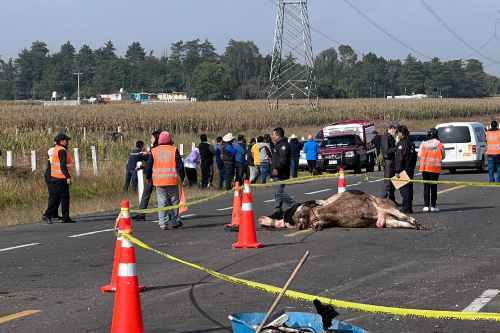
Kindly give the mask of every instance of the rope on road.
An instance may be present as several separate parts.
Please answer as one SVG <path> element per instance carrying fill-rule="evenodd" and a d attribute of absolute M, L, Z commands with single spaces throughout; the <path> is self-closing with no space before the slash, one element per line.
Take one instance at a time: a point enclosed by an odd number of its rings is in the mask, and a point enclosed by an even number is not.
<path fill-rule="evenodd" d="M 312 302 L 317 299 L 325 304 L 329 304 L 335 307 L 344 309 L 353 310 L 369 313 L 432 319 L 465 320 L 470 321 L 495 321 L 500 322 L 500 313 L 461 312 L 457 311 L 426 310 L 420 309 L 403 308 L 366 304 L 322 297 L 291 290 L 287 290 L 284 295 L 291 299 L 304 302 Z M 176 257 L 162 251 L 155 249 L 144 242 L 136 238 L 129 234 L 123 233 L 122 236 L 142 249 L 153 252 L 167 259 L 180 264 L 205 273 L 219 280 L 276 295 L 282 291 L 282 288 L 266 284 L 235 277 L 218 272 Z"/>

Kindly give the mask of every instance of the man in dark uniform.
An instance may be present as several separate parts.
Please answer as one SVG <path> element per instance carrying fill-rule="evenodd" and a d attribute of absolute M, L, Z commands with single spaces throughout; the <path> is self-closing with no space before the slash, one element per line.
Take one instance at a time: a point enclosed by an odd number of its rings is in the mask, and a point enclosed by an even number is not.
<path fill-rule="evenodd" d="M 201 184 L 201 188 L 203 189 L 208 187 L 213 173 L 213 165 L 214 161 L 215 151 L 214 147 L 208 143 L 208 139 L 206 134 L 200 134 L 200 143 L 198 147 L 200 153 L 201 163 L 201 177 L 202 179 Z"/>
<path fill-rule="evenodd" d="M 271 138 L 274 144 L 272 150 L 271 175 L 275 180 L 280 181 L 288 180 L 290 177 L 291 155 L 291 150 L 287 138 L 284 137 L 284 130 L 279 127 L 273 130 Z M 275 207 L 277 211 L 282 211 L 283 203 L 285 203 L 290 206 L 294 205 L 296 203 L 289 194 L 285 192 L 285 184 L 280 184 L 276 193 L 275 194 L 275 201 L 276 205 Z"/>
<path fill-rule="evenodd" d="M 54 147 L 49 150 L 49 158 L 45 177 L 48 189 L 48 205 L 47 209 L 43 215 L 42 220 L 49 224 L 53 223 L 52 219 L 58 217 L 59 206 L 61 206 L 62 219 L 62 223 L 72 223 L 76 222 L 69 217 L 70 199 L 69 186 L 71 183 L 71 177 L 67 166 L 73 165 L 73 160 L 71 156 L 67 151 L 70 137 L 63 133 L 58 133 L 54 139 L 55 143 Z"/>
<path fill-rule="evenodd" d="M 413 179 L 417 160 L 417 155 L 414 144 L 409 140 L 409 130 L 405 125 L 398 126 L 399 140 L 396 147 L 395 162 L 395 175 L 399 177 L 399 173 L 405 171 L 410 178 Z M 413 197 L 413 184 L 411 182 L 399 189 L 403 199 L 401 212 L 405 213 L 413 213 L 412 205 Z"/>
<path fill-rule="evenodd" d="M 395 174 L 395 169 L 394 164 L 396 149 L 395 135 L 397 131 L 396 125 L 390 125 L 386 133 L 381 137 L 380 142 L 380 153 L 382 154 L 384 163 L 384 178 L 392 178 Z M 395 188 L 390 180 L 386 180 L 385 182 L 383 191 L 381 197 L 383 198 L 387 198 L 397 204 L 395 198 Z"/>

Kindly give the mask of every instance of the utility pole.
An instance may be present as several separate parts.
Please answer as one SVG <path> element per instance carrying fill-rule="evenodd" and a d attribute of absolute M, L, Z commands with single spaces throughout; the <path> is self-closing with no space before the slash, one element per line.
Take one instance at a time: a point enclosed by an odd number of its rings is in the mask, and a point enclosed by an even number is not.
<path fill-rule="evenodd" d="M 78 81 L 77 87 L 78 85 L 77 92 L 77 104 L 80 105 L 80 75 L 84 74 L 81 72 L 75 72 L 77 73 L 72 73 L 77 76 L 77 83 Z"/>
<path fill-rule="evenodd" d="M 314 58 L 312 44 L 311 30 L 309 18 L 308 0 L 276 0 L 277 12 L 271 68 L 269 77 L 270 81 L 270 85 L 267 90 L 267 97 L 270 110 L 279 108 L 279 98 L 287 98 L 293 94 L 297 98 L 305 98 L 310 108 L 317 108 L 318 104 L 317 84 L 314 69 Z"/>

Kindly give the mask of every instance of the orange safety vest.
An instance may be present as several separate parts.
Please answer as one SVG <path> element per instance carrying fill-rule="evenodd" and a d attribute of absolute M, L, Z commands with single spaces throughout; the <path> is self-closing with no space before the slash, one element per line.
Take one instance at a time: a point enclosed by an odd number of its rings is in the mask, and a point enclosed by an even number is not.
<path fill-rule="evenodd" d="M 68 170 L 73 164 L 73 159 L 72 157 L 63 146 L 56 145 L 51 149 L 49 151 L 49 155 L 50 155 L 49 159 L 50 163 L 51 175 L 52 178 L 61 179 L 66 179 L 66 177 L 62 171 L 61 167 L 61 163 L 59 159 L 59 151 L 64 150 L 66 151 L 67 155 L 66 163 Z"/>
<path fill-rule="evenodd" d="M 444 154 L 444 148 L 442 144 L 437 140 L 433 139 L 433 140 L 424 141 L 420 146 L 419 154 L 420 162 L 419 172 L 430 172 L 439 174 L 442 168 L 441 164 Z"/>
<path fill-rule="evenodd" d="M 176 147 L 169 145 L 162 145 L 154 148 L 151 151 L 154 160 L 153 165 L 153 169 L 152 178 L 154 186 L 163 186 L 178 185 L 178 178 L 176 166 Z"/>
<path fill-rule="evenodd" d="M 487 140 L 487 155 L 500 155 L 500 130 L 496 130 L 494 131 L 488 131 L 486 132 Z"/>

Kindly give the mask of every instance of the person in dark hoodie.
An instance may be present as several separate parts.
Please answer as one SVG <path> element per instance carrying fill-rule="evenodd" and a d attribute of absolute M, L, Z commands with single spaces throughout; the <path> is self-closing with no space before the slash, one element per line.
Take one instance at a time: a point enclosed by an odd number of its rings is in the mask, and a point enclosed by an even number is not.
<path fill-rule="evenodd" d="M 152 178 L 146 174 L 146 181 L 144 185 L 144 190 L 140 202 L 139 209 L 147 209 L 151 195 L 154 189 Z M 156 130 L 151 133 L 151 137 L 150 139 L 152 149 L 158 145 L 158 140 L 161 130 Z M 148 153 L 144 153 L 145 165 L 150 164 L 151 152 L 146 152 Z M 145 214 L 137 214 L 133 219 L 140 220 L 145 220 L 146 216 Z M 180 180 L 183 181 L 183 179 Z"/>
<path fill-rule="evenodd" d="M 302 145 L 295 134 L 291 135 L 289 143 L 291 152 L 291 162 L 290 166 L 291 170 L 291 177 L 293 178 L 297 178 L 298 176 L 298 170 L 300 157 L 300 153 L 302 149 Z"/>
<path fill-rule="evenodd" d="M 137 191 L 138 180 L 137 177 L 137 163 L 141 161 L 145 160 L 145 155 L 143 154 L 144 150 L 144 141 L 137 141 L 134 149 L 132 149 L 129 155 L 126 167 L 125 174 L 125 182 L 123 190 L 127 192 L 131 184 L 133 191 Z"/>
<path fill-rule="evenodd" d="M 198 146 L 199 151 L 201 160 L 201 188 L 203 189 L 208 187 L 210 183 L 210 179 L 212 178 L 214 161 L 215 151 L 214 147 L 208 143 L 208 139 L 206 134 L 200 134 L 200 143 Z"/>
<path fill-rule="evenodd" d="M 290 146 L 286 137 L 284 137 L 284 132 L 283 128 L 279 127 L 273 130 L 272 135 L 272 140 L 275 146 L 272 148 L 271 175 L 276 181 L 284 181 L 290 179 L 290 173 L 291 153 Z M 290 206 L 294 205 L 295 203 L 294 199 L 289 194 L 285 192 L 285 184 L 280 184 L 276 193 L 275 194 L 275 207 L 278 212 L 282 211 L 284 203 Z"/>
<path fill-rule="evenodd" d="M 232 133 L 227 133 L 223 138 L 223 142 L 221 148 L 221 155 L 224 166 L 224 173 L 225 189 L 231 191 L 235 175 L 235 162 L 236 150 L 233 145 L 234 139 Z"/>
<path fill-rule="evenodd" d="M 409 138 L 409 131 L 407 127 L 403 125 L 398 127 L 398 132 L 399 140 L 396 146 L 395 161 L 395 174 L 398 178 L 401 172 L 405 171 L 411 180 L 413 179 L 417 160 L 417 153 L 414 145 Z M 412 203 L 413 201 L 413 183 L 411 182 L 400 188 L 400 192 L 403 199 L 401 212 L 405 213 L 413 213 Z"/>

